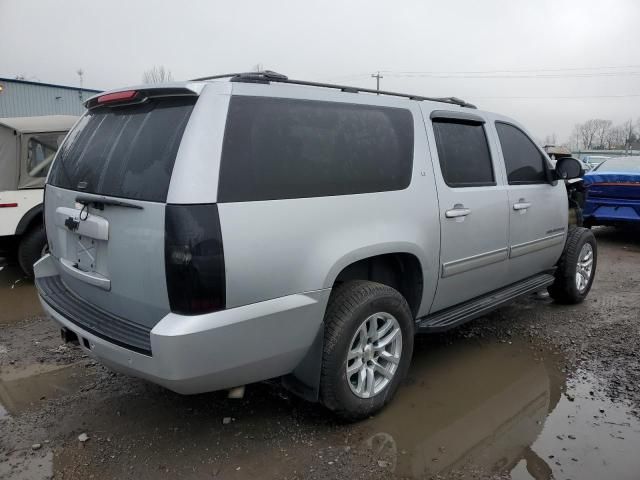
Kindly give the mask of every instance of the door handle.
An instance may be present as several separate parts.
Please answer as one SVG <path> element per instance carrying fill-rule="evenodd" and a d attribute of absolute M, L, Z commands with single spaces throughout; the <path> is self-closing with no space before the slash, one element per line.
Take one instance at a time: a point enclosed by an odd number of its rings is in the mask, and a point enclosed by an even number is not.
<path fill-rule="evenodd" d="M 471 209 L 463 207 L 462 205 L 455 205 L 454 208 L 447 210 L 445 213 L 446 218 L 455 218 L 464 217 L 470 214 L 471 213 Z"/>
<path fill-rule="evenodd" d="M 517 211 L 520 210 L 526 210 L 531 207 L 531 203 L 529 202 L 525 202 L 522 198 L 520 201 L 514 204 L 513 205 L 513 209 Z"/>

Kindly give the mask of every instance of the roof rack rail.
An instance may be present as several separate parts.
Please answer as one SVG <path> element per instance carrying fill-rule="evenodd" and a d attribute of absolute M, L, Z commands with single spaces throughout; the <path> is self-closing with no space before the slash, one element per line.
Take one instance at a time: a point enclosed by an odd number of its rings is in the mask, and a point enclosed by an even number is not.
<path fill-rule="evenodd" d="M 267 83 L 274 82 L 328 88 L 338 89 L 344 92 L 353 93 L 368 93 L 401 97 L 421 101 L 431 101 L 452 104 L 468 108 L 477 108 L 476 106 L 456 97 L 425 97 L 416 95 L 387 91 L 356 87 L 325 83 L 307 81 L 290 79 L 285 75 L 276 72 L 268 71 L 233 73 L 203 77 L 190 80 L 193 81 L 202 81 L 229 78 L 231 82 L 260 83 Z"/>

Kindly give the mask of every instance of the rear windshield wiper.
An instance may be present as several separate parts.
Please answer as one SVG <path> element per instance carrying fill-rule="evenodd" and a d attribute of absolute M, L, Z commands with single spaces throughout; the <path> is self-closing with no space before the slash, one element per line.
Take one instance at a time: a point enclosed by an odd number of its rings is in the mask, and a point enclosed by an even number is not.
<path fill-rule="evenodd" d="M 75 201 L 85 206 L 91 206 L 99 210 L 103 210 L 105 205 L 124 207 L 125 208 L 143 209 L 143 207 L 139 205 L 119 200 L 110 199 L 103 197 L 96 198 L 94 197 L 80 195 L 76 197 Z"/>

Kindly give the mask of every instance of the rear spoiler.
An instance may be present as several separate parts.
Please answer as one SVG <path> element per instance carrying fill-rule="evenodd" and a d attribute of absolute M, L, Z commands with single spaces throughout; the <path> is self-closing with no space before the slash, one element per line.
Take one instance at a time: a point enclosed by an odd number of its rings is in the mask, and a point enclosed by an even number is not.
<path fill-rule="evenodd" d="M 195 83 L 189 83 L 187 84 L 166 84 L 162 86 L 153 86 L 145 85 L 103 92 L 93 96 L 84 102 L 84 106 L 89 110 L 98 106 L 104 106 L 108 105 L 119 106 L 132 104 L 145 103 L 150 99 L 156 97 L 181 96 L 198 96 L 201 92 L 204 85 Z"/>

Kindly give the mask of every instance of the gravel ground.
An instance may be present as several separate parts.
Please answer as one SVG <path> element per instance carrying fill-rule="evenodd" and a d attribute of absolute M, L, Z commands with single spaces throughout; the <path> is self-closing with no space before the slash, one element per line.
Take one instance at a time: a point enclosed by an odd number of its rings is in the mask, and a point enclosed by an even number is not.
<path fill-rule="evenodd" d="M 79 349 L 62 345 L 55 325 L 40 314 L 37 305 L 16 321 L 0 321 L 0 478 L 20 479 L 55 478 L 332 478 L 357 479 L 400 478 L 600 478 L 599 467 L 611 478 L 637 478 L 640 446 L 640 339 L 640 233 L 611 229 L 595 229 L 599 244 L 598 272 L 591 295 L 581 306 L 557 306 L 546 296 L 534 295 L 453 331 L 418 339 L 409 377 L 390 407 L 375 418 L 351 426 L 339 422 L 318 405 L 311 405 L 289 394 L 275 383 L 250 385 L 243 400 L 228 400 L 223 392 L 184 397 L 139 380 L 113 373 L 82 354 Z M 7 287 L 0 292 L 0 301 L 15 293 Z M 33 292 L 22 290 L 19 294 L 28 299 Z M 20 289 L 32 289 L 32 285 L 21 282 Z M 83 433 L 89 438 L 83 442 L 78 439 Z"/>

